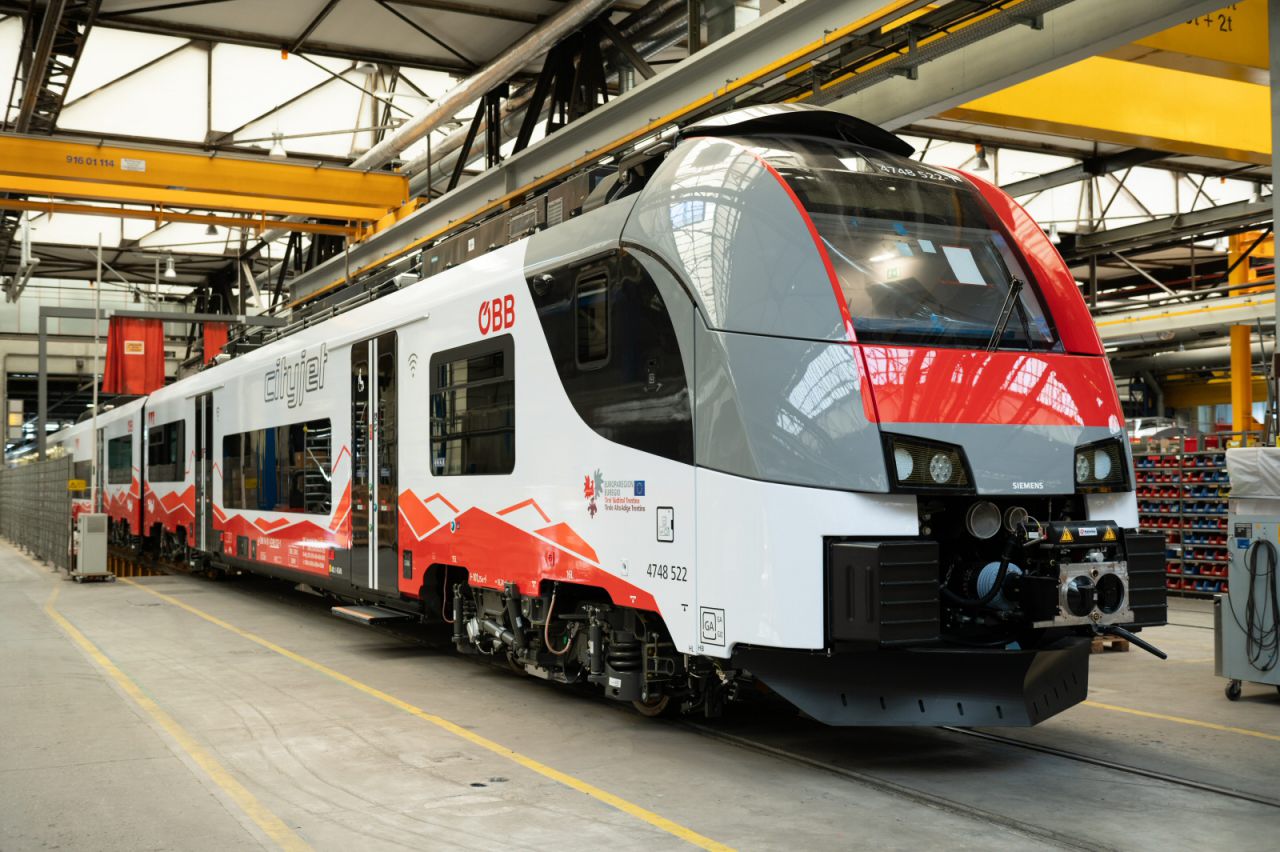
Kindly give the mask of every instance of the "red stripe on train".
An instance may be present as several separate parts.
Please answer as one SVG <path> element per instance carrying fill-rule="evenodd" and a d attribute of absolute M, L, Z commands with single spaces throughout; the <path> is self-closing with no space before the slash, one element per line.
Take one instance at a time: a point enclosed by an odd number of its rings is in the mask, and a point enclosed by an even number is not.
<path fill-rule="evenodd" d="M 960 424 L 1098 426 L 1118 428 L 1123 420 L 1109 365 L 1105 359 L 1054 353 L 992 352 L 942 348 L 862 345 L 876 404 L 882 422 Z"/>

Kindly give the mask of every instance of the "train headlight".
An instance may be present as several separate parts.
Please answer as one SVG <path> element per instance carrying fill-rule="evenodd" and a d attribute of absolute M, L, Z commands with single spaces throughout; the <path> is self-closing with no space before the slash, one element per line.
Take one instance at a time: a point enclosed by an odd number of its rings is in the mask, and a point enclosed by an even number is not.
<path fill-rule="evenodd" d="M 930 461 L 929 468 L 929 472 L 931 477 L 936 484 L 943 485 L 948 484 L 952 478 L 954 471 L 953 463 L 946 453 L 939 452 L 933 455 Z"/>
<path fill-rule="evenodd" d="M 914 461 L 910 452 L 904 448 L 899 447 L 894 449 L 893 455 L 895 470 L 899 481 L 905 481 L 909 479 L 914 469 Z"/>
<path fill-rule="evenodd" d="M 972 479 L 960 448 L 953 445 L 905 436 L 886 435 L 885 451 L 886 465 L 895 490 L 912 491 L 929 491 L 944 490 L 973 493 Z"/>
<path fill-rule="evenodd" d="M 1119 440 L 1108 439 L 1077 448 L 1074 460 L 1075 479 L 1078 491 L 1108 492 L 1127 489 L 1129 481 L 1127 464 L 1123 446 Z"/>
<path fill-rule="evenodd" d="M 1091 472 L 1091 467 L 1090 460 L 1087 454 L 1083 453 L 1077 453 L 1075 463 L 1075 469 L 1076 479 L 1078 483 L 1088 483 Z"/>
<path fill-rule="evenodd" d="M 1112 463 L 1110 455 L 1104 450 L 1099 449 L 1094 452 L 1093 467 L 1094 476 L 1098 479 L 1104 481 L 1109 478 L 1112 468 Z"/>

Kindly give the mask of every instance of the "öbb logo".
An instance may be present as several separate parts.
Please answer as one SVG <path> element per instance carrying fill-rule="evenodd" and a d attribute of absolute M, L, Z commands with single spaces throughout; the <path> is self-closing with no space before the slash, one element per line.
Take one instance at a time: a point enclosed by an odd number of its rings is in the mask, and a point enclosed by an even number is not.
<path fill-rule="evenodd" d="M 479 306 L 478 324 L 481 334 L 486 335 L 490 333 L 510 329 L 514 326 L 515 317 L 514 295 L 508 294 L 501 297 L 484 302 Z"/>

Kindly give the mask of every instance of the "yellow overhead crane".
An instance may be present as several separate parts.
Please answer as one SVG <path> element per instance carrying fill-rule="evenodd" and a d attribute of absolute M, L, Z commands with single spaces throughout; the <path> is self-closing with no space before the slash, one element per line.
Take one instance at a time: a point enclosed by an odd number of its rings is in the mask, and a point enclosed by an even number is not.
<path fill-rule="evenodd" d="M 1206 14 L 1100 56 L 1092 57 L 943 112 L 941 117 L 980 124 L 1044 132 L 1187 155 L 1200 155 L 1266 166 L 1271 164 L 1270 94 L 1268 72 L 1267 0 L 1246 0 Z"/>
<path fill-rule="evenodd" d="M 63 139 L 0 134 L 0 193 L 36 196 L 46 200 L 0 198 L 0 207 L 151 220 L 159 223 L 181 221 L 262 230 L 283 226 L 271 216 L 296 216 L 338 221 L 344 224 L 298 222 L 283 225 L 292 230 L 355 236 L 360 225 L 375 222 L 409 201 L 408 178 L 388 172 L 354 170 L 340 167 L 212 154 L 187 153 L 68 141 Z M 68 203 L 68 199 L 102 201 L 134 205 L 124 208 Z M 225 211 L 234 215 L 194 213 L 190 210 Z"/>

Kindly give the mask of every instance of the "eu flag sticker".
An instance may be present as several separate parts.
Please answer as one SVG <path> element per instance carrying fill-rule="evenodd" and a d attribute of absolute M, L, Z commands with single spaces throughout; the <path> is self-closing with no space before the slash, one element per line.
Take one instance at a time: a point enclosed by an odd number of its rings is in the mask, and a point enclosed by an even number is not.
<path fill-rule="evenodd" d="M 640 497 L 645 496 L 645 481 L 641 480 L 637 480 L 633 482 L 634 488 L 633 496 Z"/>

